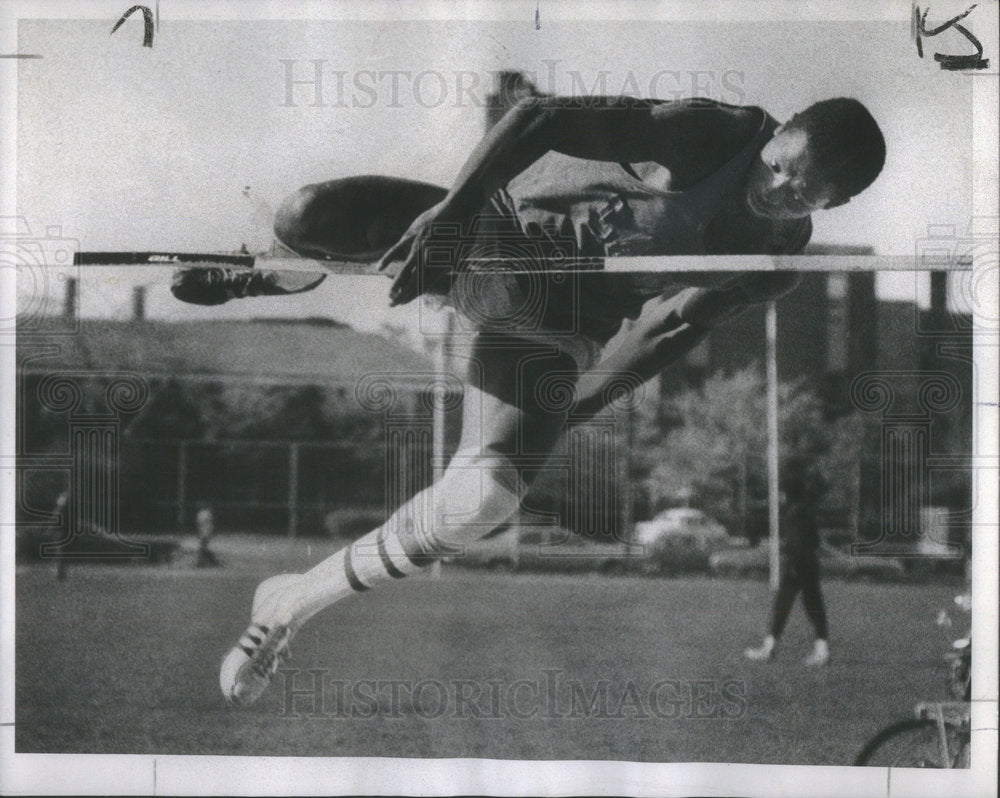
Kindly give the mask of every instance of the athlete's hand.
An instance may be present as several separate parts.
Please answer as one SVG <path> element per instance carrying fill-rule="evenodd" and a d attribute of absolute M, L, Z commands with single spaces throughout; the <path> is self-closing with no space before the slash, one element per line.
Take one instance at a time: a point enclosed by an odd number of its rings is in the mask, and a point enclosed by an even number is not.
<path fill-rule="evenodd" d="M 417 217 L 396 244 L 392 246 L 380 260 L 378 265 L 379 271 L 384 270 L 392 263 L 400 262 L 401 265 L 390 290 L 390 304 L 394 306 L 408 303 L 421 294 L 422 281 L 421 277 L 422 251 L 431 238 L 434 224 L 445 220 L 449 215 L 449 207 L 442 201 Z"/>

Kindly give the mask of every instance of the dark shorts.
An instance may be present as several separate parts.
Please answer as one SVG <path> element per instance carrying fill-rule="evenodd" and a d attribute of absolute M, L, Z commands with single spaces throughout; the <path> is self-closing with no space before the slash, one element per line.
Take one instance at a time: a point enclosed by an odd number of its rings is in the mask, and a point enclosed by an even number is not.
<path fill-rule="evenodd" d="M 574 271 L 568 272 L 563 268 L 567 255 L 573 258 L 572 246 L 545 236 L 530 237 L 496 197 L 477 216 L 469 233 L 450 242 L 435 237 L 434 248 L 444 247 L 428 260 L 428 292 L 439 296 L 456 308 L 471 328 L 484 334 L 504 335 L 554 345 L 573 357 L 582 370 L 594 364 L 601 348 L 618 332 L 624 320 L 637 318 L 645 302 L 652 297 L 680 287 L 671 275 L 605 273 L 599 270 L 600 262 L 595 259 L 593 272 L 578 272 L 579 260 L 573 261 Z M 434 274 L 433 260 L 447 265 Z M 454 247 L 457 254 L 448 254 L 447 247 Z M 452 264 L 458 264 L 457 274 L 452 274 Z M 489 264 L 476 263 L 480 259 L 489 259 Z"/>

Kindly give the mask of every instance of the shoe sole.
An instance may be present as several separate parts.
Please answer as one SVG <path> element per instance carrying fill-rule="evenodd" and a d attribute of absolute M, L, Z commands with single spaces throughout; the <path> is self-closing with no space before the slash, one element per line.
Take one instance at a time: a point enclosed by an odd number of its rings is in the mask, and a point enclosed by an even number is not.
<path fill-rule="evenodd" d="M 252 623 L 224 660 L 220 672 L 220 686 L 227 701 L 234 706 L 245 707 L 256 702 L 268 687 L 281 664 L 290 658 L 289 643 L 292 634 L 290 626 L 281 625 L 270 628 Z"/>

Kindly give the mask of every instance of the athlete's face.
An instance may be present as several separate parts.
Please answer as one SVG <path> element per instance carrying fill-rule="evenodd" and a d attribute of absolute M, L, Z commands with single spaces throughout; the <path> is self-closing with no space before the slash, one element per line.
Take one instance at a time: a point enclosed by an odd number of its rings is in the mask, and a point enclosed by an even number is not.
<path fill-rule="evenodd" d="M 759 216 L 775 219 L 793 219 L 807 216 L 815 211 L 828 207 L 834 195 L 834 187 L 818 173 L 812 164 L 807 135 L 803 130 L 781 126 L 761 151 L 759 159 L 751 170 L 747 185 L 747 203 L 752 212 Z"/>

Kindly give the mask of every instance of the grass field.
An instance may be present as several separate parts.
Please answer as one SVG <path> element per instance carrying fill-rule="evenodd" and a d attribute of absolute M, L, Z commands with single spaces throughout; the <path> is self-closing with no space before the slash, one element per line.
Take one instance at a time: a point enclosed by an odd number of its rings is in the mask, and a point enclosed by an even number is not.
<path fill-rule="evenodd" d="M 764 664 L 746 662 L 740 652 L 758 641 L 767 617 L 768 591 L 764 582 L 698 578 L 668 580 L 636 577 L 511 575 L 445 568 L 441 579 L 417 577 L 348 600 L 316 617 L 293 642 L 295 680 L 285 673 L 260 703 L 243 711 L 225 705 L 217 684 L 217 665 L 244 626 L 255 584 L 277 570 L 304 569 L 331 549 L 304 543 L 219 543 L 225 568 L 118 566 L 75 566 L 61 583 L 48 566 L 20 567 L 17 572 L 16 675 L 16 748 L 20 752 L 456 757 L 849 764 L 866 738 L 891 720 L 909 715 L 916 700 L 946 697 L 942 652 L 965 628 L 943 629 L 933 623 L 940 609 L 953 610 L 954 587 L 831 582 L 824 585 L 831 621 L 832 663 L 818 673 L 800 666 L 811 636 L 800 606 L 796 608 L 778 660 Z M 325 702 L 317 708 L 311 692 L 286 705 L 285 686 L 307 690 L 317 684 Z"/>

